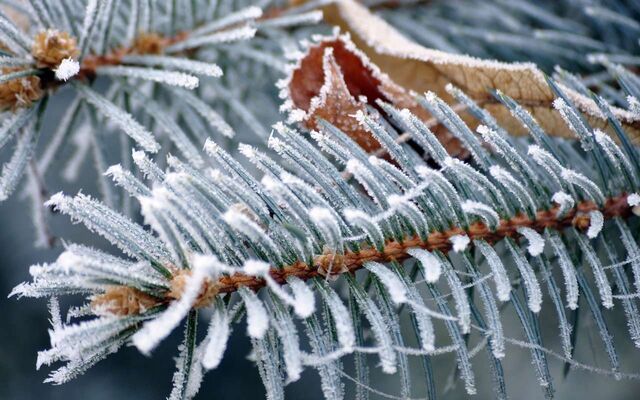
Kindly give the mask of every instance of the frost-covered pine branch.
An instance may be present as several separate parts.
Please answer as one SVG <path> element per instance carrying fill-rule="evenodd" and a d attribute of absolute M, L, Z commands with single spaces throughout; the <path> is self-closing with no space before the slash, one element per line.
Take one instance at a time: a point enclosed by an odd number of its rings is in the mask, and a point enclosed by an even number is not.
<path fill-rule="evenodd" d="M 633 232 L 639 172 L 634 162 L 625 163 L 631 180 L 600 180 L 598 163 L 620 172 L 621 158 L 637 159 L 612 141 L 595 140 L 592 147 L 563 154 L 562 165 L 554 155 L 563 146 L 558 139 L 540 142 L 554 148 L 511 146 L 493 152 L 494 136 L 482 134 L 489 147 L 475 146 L 480 164 L 436 158 L 442 151 L 433 137 L 417 140 L 425 154 L 440 163 L 434 168 L 426 164 L 407 143 L 385 148 L 401 159 L 414 160 L 403 165 L 387 163 L 374 157 L 362 158 L 359 147 L 344 133 L 327 123 L 313 138 L 326 154 L 296 130 L 278 123 L 268 143 L 276 156 L 244 144 L 242 153 L 265 174 L 261 181 L 210 139 L 205 146 L 212 166 L 199 170 L 172 156 L 165 171 L 138 154 L 134 160 L 147 179 L 142 180 L 114 165 L 106 174 L 138 200 L 150 233 L 81 193 L 73 198 L 58 193 L 48 203 L 124 250 L 130 258 L 117 257 L 79 245 L 69 245 L 55 263 L 32 267 L 33 281 L 14 288 L 13 296 L 48 297 L 83 292 L 95 319 L 54 326 L 52 348 L 40 353 L 41 363 L 68 362 L 49 377 L 52 382 L 64 383 L 129 340 L 146 355 L 184 320 L 186 325 L 171 396 L 190 399 L 205 371 L 218 366 L 240 309 L 246 310 L 247 330 L 268 398 L 282 398 L 284 385 L 299 379 L 302 368 L 312 367 L 321 372 L 322 389 L 327 399 L 344 397 L 340 372 L 346 355 L 376 353 L 384 373 L 406 375 L 406 357 L 429 357 L 454 351 L 467 393 L 476 392 L 471 353 L 474 343 L 465 344 L 465 335 L 476 332 L 486 339 L 495 379 L 505 381 L 500 360 L 509 356 L 505 345 L 517 343 L 531 350 L 533 369 L 547 396 L 553 396 L 550 354 L 537 327 L 539 316 L 557 313 L 565 352 L 560 358 L 571 365 L 616 376 L 636 376 L 622 372 L 604 310 L 619 304 L 626 310 L 630 337 L 637 341 L 638 316 L 630 297 L 640 286 L 640 248 Z M 564 309 L 589 309 L 610 363 L 608 370 L 594 369 L 572 358 L 570 331 Z M 407 305 L 420 341 L 419 347 L 405 346 L 398 319 L 399 305 Z M 500 303 L 515 308 L 525 334 L 525 342 L 511 339 L 520 333 L 504 330 Z M 197 344 L 195 322 L 200 310 L 210 307 L 214 309 L 204 342 Z M 520 184 L 517 191 L 497 183 L 507 175 Z M 528 159 L 531 170 L 525 172 L 508 154 Z M 311 351 L 302 350 L 300 327 L 312 343 Z M 361 275 L 367 270 L 377 290 L 363 286 Z M 435 338 L 434 326 L 444 324 L 449 337 Z M 407 126 L 412 135 L 433 135 L 428 131 Z M 409 275 L 407 268 L 416 259 L 419 275 Z M 365 338 L 361 319 L 366 320 L 373 334 Z M 347 285 L 349 298 L 343 298 L 335 288 Z M 622 249 L 613 249 L 609 241 L 621 238 Z M 498 398 L 506 395 L 504 386 L 494 386 Z M 346 165 L 353 177 L 341 174 L 338 166 Z M 469 295 L 471 288 L 480 290 L 479 301 Z M 576 264 L 576 257 L 585 257 L 586 264 Z M 421 222 L 431 228 L 420 233 Z M 418 289 L 426 284 L 430 296 Z M 595 154 L 618 154 L 614 157 L 599 157 Z M 514 118 L 522 118 L 519 110 L 514 109 Z M 589 168 L 574 172 L 573 165 Z M 551 273 L 557 265 L 562 275 Z M 400 385 L 409 391 L 409 380 Z M 387 135 L 396 136 L 386 124 Z M 602 255 L 602 245 L 611 253 Z"/>
<path fill-rule="evenodd" d="M 139 147 L 153 154 L 158 152 L 162 141 L 170 142 L 165 152 L 175 149 L 184 159 L 197 165 L 199 160 L 191 150 L 203 146 L 206 129 L 215 138 L 266 134 L 262 125 L 273 123 L 277 117 L 277 102 L 273 96 L 254 97 L 259 87 L 278 79 L 283 67 L 272 65 L 292 46 L 291 31 L 302 24 L 317 21 L 317 12 L 307 8 L 288 7 L 286 11 L 264 16 L 270 9 L 282 9 L 282 4 L 264 2 L 265 9 L 243 2 L 202 0 L 196 1 L 98 0 L 79 3 L 66 0 L 56 0 L 51 5 L 41 1 L 29 1 L 24 6 L 12 1 L 3 1 L 0 13 L 0 42 L 3 46 L 0 83 L 0 104 L 2 131 L 0 135 L 0 149 L 22 137 L 45 137 L 49 142 L 44 145 L 34 142 L 33 147 L 46 147 L 44 154 L 33 151 L 24 152 L 25 146 L 19 144 L 13 158 L 5 163 L 12 173 L 0 182 L 0 199 L 4 200 L 15 190 L 30 160 L 35 161 L 38 189 L 24 192 L 35 198 L 36 192 L 46 192 L 47 178 L 62 169 L 64 178 L 77 177 L 78 167 L 86 156 L 94 159 L 100 189 L 108 186 L 102 176 L 104 163 L 118 161 L 130 165 L 132 147 Z M 73 100 L 68 104 L 58 125 L 35 123 L 48 115 L 46 104 L 63 102 L 62 88 L 71 88 Z M 129 135 L 132 140 L 121 140 L 117 158 L 107 161 L 97 148 L 106 146 L 105 133 L 120 130 Z M 68 164 L 52 163 L 71 142 L 77 144 Z M 123 192 L 112 194 L 104 192 L 102 197 L 111 205 L 124 204 L 126 196 Z M 34 215 L 37 231 L 45 231 L 44 220 Z M 250 81 L 236 79 L 245 74 L 263 78 Z M 126 91 L 133 89 L 139 96 L 132 96 Z M 304 17 L 316 12 L 316 19 Z M 28 132 L 35 128 L 44 132 Z"/>
<path fill-rule="evenodd" d="M 617 116 L 637 114 L 640 86 L 631 51 L 638 42 L 633 7 L 622 1 L 613 6 L 583 7 L 573 20 L 574 2 L 560 2 L 561 14 L 551 12 L 551 3 L 493 1 L 435 2 L 419 14 L 402 2 L 381 8 L 382 15 L 430 47 L 501 58 L 562 65 L 544 86 L 554 97 L 541 112 L 537 101 L 517 101 L 498 90 L 472 94 L 451 84 L 397 101 L 401 88 L 389 85 L 367 104 L 369 84 L 383 75 L 355 75 L 366 83 L 356 87 L 335 59 L 338 52 L 360 54 L 354 43 L 335 33 L 342 47 L 321 50 L 316 67 L 330 84 L 320 86 L 312 72 L 291 97 L 318 90 L 319 96 L 309 100 L 309 110 L 332 111 L 314 115 L 312 132 L 299 125 L 266 124 L 260 108 L 273 98 L 257 89 L 280 72 L 290 72 L 305 62 L 296 52 L 324 42 L 315 38 L 298 46 L 290 27 L 319 21 L 318 0 L 290 8 L 275 3 L 273 12 L 235 2 L 91 0 L 68 11 L 57 1 L 28 1 L 30 23 L 24 30 L 0 13 L 0 38 L 8 50 L 1 63 L 0 89 L 10 93 L 0 129 L 0 146 L 16 137 L 18 147 L 0 173 L 0 196 L 7 197 L 29 164 L 31 188 L 69 139 L 78 147 L 71 166 L 78 166 L 86 153 L 94 155 L 104 196 L 54 194 L 45 204 L 115 246 L 112 253 L 69 242 L 55 261 L 30 267 L 31 281 L 16 286 L 9 296 L 49 299 L 51 348 L 38 353 L 37 368 L 57 364 L 46 380 L 58 385 L 69 381 L 128 343 L 147 356 L 171 334 L 182 334 L 169 399 L 195 398 L 207 371 L 219 367 L 240 321 L 245 320 L 252 355 L 269 399 L 284 399 L 286 385 L 299 381 L 305 368 L 316 369 L 324 398 L 342 400 L 351 384 L 359 400 L 372 393 L 391 398 L 412 398 L 425 385 L 428 399 L 447 391 L 447 383 L 435 380 L 434 370 L 449 367 L 441 356 L 449 353 L 456 367 L 450 381 L 459 380 L 469 396 L 482 389 L 475 376 L 479 368 L 490 370 L 493 394 L 502 400 L 521 386 L 509 380 L 502 363 L 518 347 L 530 353 L 529 370 L 547 399 L 554 396 L 554 361 L 595 374 L 638 380 L 640 376 L 622 363 L 618 347 L 627 339 L 640 349 L 640 314 L 636 303 L 640 289 L 640 157 L 637 144 Z M 46 107 L 64 85 L 76 94 L 39 162 L 32 156 Z M 108 168 L 101 125 L 124 130 L 118 163 Z M 603 357 L 598 366 L 575 353 L 577 335 L 587 335 Z M 124 214 L 108 180 L 139 205 L 144 225 Z M 368 373 L 377 369 L 398 379 L 395 393 L 381 392 Z M 556 321 L 561 351 L 551 348 L 541 322 Z M 543 122 L 553 112 L 570 134 L 561 139 Z M 290 122 L 312 114 L 293 107 L 293 98 L 286 98 L 282 110 L 291 110 Z M 83 299 L 82 305 L 61 310 L 58 298 L 70 294 Z M 567 90 L 593 97 L 589 115 Z M 515 121 L 528 135 L 516 139 L 504 121 Z M 611 315 L 620 308 L 627 326 L 614 330 Z M 295 59 L 296 67 L 285 66 L 281 52 Z M 238 139 L 238 125 L 256 134 Z M 422 373 L 413 374 L 413 357 L 421 361 Z M 600 21 L 616 28 L 616 41 Z M 594 115 L 606 128 L 592 126 Z M 207 317 L 206 335 L 198 322 Z M 451 141 L 460 147 L 452 155 Z"/>

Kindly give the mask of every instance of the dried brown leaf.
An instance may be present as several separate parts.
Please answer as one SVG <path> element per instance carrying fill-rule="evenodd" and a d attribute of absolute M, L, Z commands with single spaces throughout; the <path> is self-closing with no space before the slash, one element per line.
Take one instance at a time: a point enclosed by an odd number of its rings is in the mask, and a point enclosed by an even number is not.
<path fill-rule="evenodd" d="M 285 84 L 287 95 L 290 101 L 288 105 L 292 110 L 291 119 L 300 121 L 311 130 L 316 128 L 317 118 L 325 119 L 349 135 L 366 151 L 373 152 L 379 149 L 380 145 L 371 134 L 352 117 L 358 111 L 366 111 L 367 104 L 377 108 L 376 101 L 381 100 L 390 103 L 399 108 L 407 108 L 424 120 L 429 119 L 429 113 L 417 104 L 413 95 L 393 81 L 374 64 L 354 44 L 347 35 L 335 35 L 317 39 L 316 43 L 309 46 L 307 53 L 302 57 Z M 451 154 L 457 156 L 463 155 L 464 151 L 458 140 L 443 128 L 436 128 L 435 132 Z"/>
<path fill-rule="evenodd" d="M 355 47 L 350 50 L 362 60 L 371 60 L 354 68 L 350 68 L 351 64 L 343 62 L 335 45 L 327 44 L 323 47 L 334 47 L 334 61 L 342 68 L 343 80 L 354 98 L 361 94 L 366 96 L 369 104 L 379 97 L 398 106 L 408 108 L 422 118 L 428 118 L 428 114 L 415 106 L 411 93 L 423 93 L 432 91 L 450 104 L 454 101 L 444 88 L 449 82 L 460 88 L 494 116 L 505 129 L 515 135 L 526 135 L 527 131 L 520 122 L 513 117 L 509 110 L 491 96 L 490 90 L 498 90 L 517 101 L 531 113 L 546 132 L 552 135 L 567 138 L 576 138 L 552 104 L 555 97 L 545 80 L 543 73 L 532 63 L 509 63 L 475 58 L 470 56 L 453 54 L 426 48 L 405 37 L 379 17 L 372 14 L 367 8 L 352 0 L 340 0 L 325 7 L 324 12 L 326 22 L 338 26 L 344 32 L 349 32 Z M 309 112 L 311 93 L 319 95 L 318 82 L 324 83 L 322 71 L 319 66 L 322 51 L 312 47 L 307 55 L 317 52 L 306 64 L 302 62 L 291 80 L 290 90 L 292 94 L 303 85 L 308 89 L 304 94 L 291 98 L 294 107 L 306 111 L 302 118 L 313 128 L 313 117 L 317 111 L 313 109 Z M 563 91 L 582 113 L 591 126 L 610 133 L 615 136 L 593 100 L 561 85 Z M 638 117 L 622 109 L 614 108 L 613 113 L 619 119 L 633 143 L 640 144 L 640 121 Z M 473 129 L 478 122 L 465 113 L 461 116 Z M 377 91 L 369 92 L 363 90 L 362 81 L 372 86 Z M 303 70 L 313 66 L 314 72 L 310 74 Z M 364 107 L 354 102 L 352 107 Z M 354 132 L 355 137 L 360 137 L 361 132 Z M 346 95 L 344 91 L 340 95 L 341 100 Z M 445 136 L 440 130 L 439 137 Z"/>

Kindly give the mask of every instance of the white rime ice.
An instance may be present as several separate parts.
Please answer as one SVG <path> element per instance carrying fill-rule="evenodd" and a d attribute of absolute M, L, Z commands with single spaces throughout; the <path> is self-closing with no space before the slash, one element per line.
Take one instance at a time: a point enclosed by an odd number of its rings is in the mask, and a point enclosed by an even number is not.
<path fill-rule="evenodd" d="M 471 321 L 471 311 L 468 296 L 461 281 L 453 267 L 447 259 L 440 255 L 440 260 L 444 267 L 444 275 L 446 279 L 455 303 L 456 312 L 458 317 L 458 323 L 463 334 L 470 333 Z"/>
<path fill-rule="evenodd" d="M 350 225 L 358 227 L 363 230 L 374 245 L 379 249 L 384 248 L 385 241 L 383 233 L 378 223 L 366 213 L 360 210 L 352 209 L 345 209 L 343 212 L 345 218 L 349 223 Z"/>
<path fill-rule="evenodd" d="M 470 242 L 470 238 L 466 235 L 459 234 L 450 237 L 449 240 L 452 243 L 454 252 L 461 252 L 465 250 L 468 246 Z"/>
<path fill-rule="evenodd" d="M 294 296 L 294 312 L 301 318 L 306 318 L 312 315 L 315 309 L 315 298 L 312 291 L 305 282 L 294 276 L 290 276 L 287 280 Z"/>
<path fill-rule="evenodd" d="M 408 254 L 417 259 L 422 265 L 425 272 L 425 280 L 429 283 L 433 283 L 437 282 L 442 272 L 442 266 L 440 260 L 435 256 L 426 250 L 418 248 L 414 248 L 407 250 Z"/>
<path fill-rule="evenodd" d="M 608 309 L 614 306 L 612 293 L 612 289 L 603 266 L 598 257 L 595 250 L 588 241 L 578 233 L 577 237 L 579 245 L 586 261 L 592 268 L 595 280 L 601 299 L 603 307 Z"/>
<path fill-rule="evenodd" d="M 510 299 L 511 285 L 509 277 L 500 257 L 492 247 L 487 242 L 480 240 L 475 240 L 474 243 L 486 260 L 493 275 L 497 291 L 497 298 L 501 301 L 505 302 Z"/>
<path fill-rule="evenodd" d="M 263 14 L 262 8 L 255 6 L 250 6 L 233 12 L 205 24 L 193 30 L 190 36 L 200 36 L 226 28 L 232 25 L 237 25 L 245 22 L 248 20 L 254 20 L 261 17 Z"/>
<path fill-rule="evenodd" d="M 146 55 L 144 56 L 130 55 L 123 58 L 123 62 L 150 66 L 159 65 L 169 70 L 177 70 L 192 74 L 213 77 L 218 77 L 222 76 L 222 70 L 215 64 L 182 58 L 161 56 L 156 56 Z"/>
<path fill-rule="evenodd" d="M 532 267 L 524 255 L 514 242 L 510 239 L 506 239 L 506 243 L 508 248 L 522 277 L 527 295 L 527 300 L 529 308 L 532 312 L 537 313 L 541 311 L 542 294 L 538 280 Z"/>
<path fill-rule="evenodd" d="M 6 200 L 12 194 L 16 187 L 34 153 L 36 145 L 36 134 L 35 130 L 31 128 L 27 128 L 19 139 L 16 150 L 9 161 L 3 165 L 0 174 L 0 202 Z"/>
<path fill-rule="evenodd" d="M 163 265 L 170 261 L 170 256 L 163 243 L 139 225 L 135 224 L 127 218 L 113 211 L 101 203 L 83 194 L 79 194 L 72 198 L 65 196 L 60 192 L 51 197 L 44 205 L 51 206 L 61 213 L 69 215 L 75 221 L 81 221 L 90 230 L 104 237 L 126 253 L 141 260 L 151 260 Z"/>
<path fill-rule="evenodd" d="M 133 344 L 144 354 L 149 354 L 157 345 L 161 341 L 169 335 L 178 325 L 191 309 L 199 294 L 206 279 L 213 275 L 217 261 L 213 256 L 195 256 L 193 263 L 193 273 L 187 280 L 184 290 L 179 300 L 172 303 L 161 315 L 145 324 L 132 338 Z"/>
<path fill-rule="evenodd" d="M 547 236 L 552 247 L 558 259 L 558 263 L 561 269 L 566 290 L 566 297 L 567 307 L 572 310 L 578 309 L 578 300 L 579 294 L 577 276 L 575 271 L 575 267 L 572 262 L 568 253 L 568 251 L 561 238 L 555 233 L 549 233 L 548 231 Z"/>
<path fill-rule="evenodd" d="M 160 148 L 160 146 L 148 130 L 135 120 L 133 116 L 114 104 L 105 97 L 84 85 L 76 85 L 76 88 L 86 101 L 95 107 L 95 109 L 105 116 L 120 128 L 140 145 L 145 150 L 152 153 L 156 153 Z"/>
<path fill-rule="evenodd" d="M 249 336 L 255 339 L 261 339 L 265 334 L 269 325 L 269 321 L 267 312 L 261 300 L 257 296 L 257 295 L 247 288 L 242 287 L 238 291 L 245 305 L 247 316 L 247 329 Z"/>
<path fill-rule="evenodd" d="M 269 264 L 259 260 L 247 260 L 243 266 L 243 270 L 247 275 L 261 277 L 265 275 L 269 272 L 269 268 L 270 268 Z"/>
<path fill-rule="evenodd" d="M 329 209 L 321 207 L 314 207 L 309 210 L 309 216 L 318 229 L 321 233 L 327 243 L 328 246 L 335 251 L 340 251 L 342 248 L 342 236 L 340 230 L 339 222 L 334 215 Z"/>
<path fill-rule="evenodd" d="M 636 193 L 631 193 L 627 198 L 627 202 L 632 209 L 632 211 L 635 215 L 640 216 L 640 194 Z"/>
<path fill-rule="evenodd" d="M 273 301 L 271 309 L 271 316 L 273 319 L 273 325 L 280 340 L 283 360 L 287 377 L 286 383 L 297 381 L 300 377 L 303 368 L 302 361 L 302 355 L 299 344 L 299 339 L 294 322 L 289 313 L 280 303 Z"/>
<path fill-rule="evenodd" d="M 493 229 L 499 224 L 500 220 L 499 216 L 494 209 L 482 203 L 470 200 L 466 200 L 466 201 L 462 203 L 462 208 L 465 213 L 480 216 L 484 220 L 487 225 Z"/>
<path fill-rule="evenodd" d="M 165 48 L 167 53 L 175 53 L 194 48 L 217 44 L 232 42 L 250 39 L 254 36 L 257 30 L 255 27 L 243 26 L 242 27 L 229 29 L 224 31 L 202 36 L 194 37 L 185 40 Z"/>
<path fill-rule="evenodd" d="M 272 292 L 275 295 L 288 305 L 293 307 L 296 314 L 301 318 L 307 318 L 315 311 L 315 299 L 312 291 L 306 285 L 303 281 L 296 277 L 290 277 L 288 283 L 294 295 L 291 295 L 269 275 L 270 268 L 269 264 L 259 260 L 248 260 L 244 263 L 243 270 L 245 274 L 252 276 L 259 277 L 265 280 L 267 286 Z"/>
<path fill-rule="evenodd" d="M 587 232 L 587 236 L 591 239 L 596 238 L 601 231 L 604 225 L 604 216 L 599 210 L 593 210 L 589 212 L 590 221 L 589 226 Z"/>
<path fill-rule="evenodd" d="M 64 58 L 55 70 L 55 75 L 56 79 L 62 81 L 66 81 L 77 74 L 80 70 L 80 64 L 75 60 L 68 58 Z"/>
<path fill-rule="evenodd" d="M 355 283 L 351 288 L 351 292 L 358 304 L 358 305 L 371 327 L 372 332 L 378 345 L 378 353 L 380 360 L 382 371 L 388 374 L 394 374 L 397 370 L 397 356 L 393 346 L 393 340 L 390 331 L 382 314 L 376 303 L 369 297 L 367 293 Z"/>
<path fill-rule="evenodd" d="M 335 291 L 327 285 L 327 286 L 323 288 L 322 293 L 333 318 L 336 329 L 338 342 L 344 352 L 349 353 L 352 351 L 356 343 L 356 339 L 351 316 L 349 311 Z"/>
<path fill-rule="evenodd" d="M 209 326 L 208 332 L 204 342 L 206 346 L 204 349 L 204 353 L 202 359 L 202 366 L 208 370 L 216 368 L 220 363 L 227 345 L 227 343 L 230 333 L 230 320 L 225 306 L 218 302 L 213 312 Z"/>
<path fill-rule="evenodd" d="M 575 202 L 572 196 L 562 191 L 554 193 L 552 197 L 552 201 L 560 206 L 558 211 L 558 215 L 560 216 L 566 213 L 569 209 L 573 208 Z"/>
<path fill-rule="evenodd" d="M 122 66 L 111 66 L 107 67 L 102 67 L 97 70 L 98 75 L 103 75 L 141 79 L 162 83 L 173 86 L 183 87 L 187 89 L 196 89 L 199 85 L 199 79 L 192 75 L 180 72 L 160 70 L 149 68 Z"/>
<path fill-rule="evenodd" d="M 382 264 L 375 262 L 367 262 L 363 266 L 378 277 L 387 290 L 394 304 L 399 305 L 407 301 L 407 293 L 404 285 L 396 275 L 396 274 Z"/>
<path fill-rule="evenodd" d="M 517 232 L 524 236 L 528 241 L 528 245 L 527 249 L 530 254 L 535 257 L 539 255 L 544 251 L 545 241 L 543 237 L 539 233 L 532 229 L 527 227 L 521 227 L 517 229 Z"/>

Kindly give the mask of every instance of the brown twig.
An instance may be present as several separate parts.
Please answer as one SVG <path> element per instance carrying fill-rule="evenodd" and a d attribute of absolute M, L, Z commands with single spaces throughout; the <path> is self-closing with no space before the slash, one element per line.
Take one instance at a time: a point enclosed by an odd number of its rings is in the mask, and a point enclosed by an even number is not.
<path fill-rule="evenodd" d="M 393 240 L 387 242 L 383 251 L 368 247 L 356 252 L 349 251 L 343 254 L 327 253 L 315 256 L 311 265 L 300 261 L 282 268 L 272 268 L 269 273 L 275 282 L 286 285 L 288 278 L 294 276 L 304 280 L 308 280 L 318 276 L 326 276 L 329 270 L 334 277 L 344 273 L 352 273 L 361 268 L 366 262 L 375 261 L 379 262 L 402 261 L 410 257 L 408 250 L 414 248 L 420 248 L 431 251 L 437 250 L 447 254 L 453 247 L 449 239 L 454 235 L 465 234 L 472 240 L 484 240 L 490 243 L 495 243 L 507 237 L 519 238 L 518 228 L 529 227 L 541 233 L 548 228 L 559 230 L 570 227 L 580 230 L 586 230 L 590 223 L 589 211 L 600 210 L 606 219 L 617 217 L 628 217 L 632 211 L 627 202 L 627 193 L 608 199 L 601 208 L 591 201 L 583 201 L 559 219 L 557 215 L 559 207 L 538 211 L 534 220 L 523 214 L 519 214 L 508 220 L 502 220 L 496 230 L 492 231 L 483 222 L 473 222 L 466 231 L 457 226 L 444 231 L 432 232 L 425 241 L 415 235 L 401 242 Z M 149 296 L 133 288 L 121 286 L 115 286 L 93 300 L 94 307 L 103 313 L 105 309 L 114 314 L 125 315 L 134 310 L 144 310 L 160 304 L 167 304 L 181 297 L 188 270 L 178 270 L 174 275 L 170 291 L 162 298 L 156 298 L 156 304 L 149 303 Z M 220 277 L 217 282 L 206 281 L 193 307 L 198 308 L 209 306 L 218 293 L 231 293 L 243 287 L 256 291 L 267 285 L 263 279 L 241 273 Z M 145 302 L 140 305 L 136 304 L 138 299 Z"/>
<path fill-rule="evenodd" d="M 409 258 L 407 250 L 413 248 L 421 248 L 431 251 L 438 250 L 446 253 L 450 251 L 452 246 L 449 240 L 453 235 L 466 234 L 472 240 L 480 239 L 493 243 L 497 242 L 507 237 L 519 237 L 517 230 L 522 227 L 528 227 L 542 233 L 546 228 L 561 229 L 573 226 L 581 231 L 589 227 L 590 219 L 588 212 L 599 209 L 594 202 L 584 201 L 579 204 L 560 219 L 556 217 L 559 207 L 538 211 L 535 219 L 531 219 L 525 215 L 520 214 L 509 220 L 502 220 L 496 230 L 492 231 L 483 222 L 476 222 L 470 225 L 468 231 L 455 227 L 445 231 L 431 233 L 425 242 L 418 237 L 412 237 L 402 242 L 392 241 L 387 242 L 382 252 L 372 248 L 363 249 L 359 252 L 348 252 L 343 255 L 327 254 L 316 256 L 311 266 L 302 262 L 298 262 L 280 269 L 274 268 L 270 270 L 270 275 L 277 283 L 285 284 L 288 276 L 295 276 L 301 279 L 306 280 L 325 273 L 331 265 L 333 271 L 352 272 L 362 267 L 365 262 L 373 261 L 386 262 L 394 260 L 401 261 Z M 227 293 L 235 291 L 242 285 L 256 291 L 265 285 L 265 280 L 238 273 L 230 276 L 221 277 L 218 282 L 218 292 Z M 627 217 L 631 211 L 627 201 L 627 194 L 609 198 L 600 210 L 607 220 L 618 216 Z"/>

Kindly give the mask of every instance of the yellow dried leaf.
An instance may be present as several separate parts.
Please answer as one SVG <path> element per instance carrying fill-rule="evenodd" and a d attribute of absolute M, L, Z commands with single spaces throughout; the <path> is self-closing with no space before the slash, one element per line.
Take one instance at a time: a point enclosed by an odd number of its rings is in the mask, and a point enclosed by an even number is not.
<path fill-rule="evenodd" d="M 375 65 L 393 81 L 405 89 L 419 93 L 432 91 L 450 104 L 453 100 L 444 87 L 450 82 L 460 88 L 493 115 L 504 128 L 514 135 L 526 135 L 527 131 L 510 113 L 507 109 L 490 96 L 489 89 L 498 90 L 513 98 L 528 110 L 536 119 L 543 129 L 551 135 L 569 138 L 576 137 L 552 105 L 555 96 L 547 84 L 543 74 L 533 63 L 508 63 L 491 60 L 484 60 L 469 56 L 453 54 L 426 48 L 408 39 L 379 17 L 372 14 L 367 8 L 352 0 L 340 0 L 325 7 L 324 12 L 326 22 L 340 27 L 342 31 L 349 32 L 354 43 Z M 594 128 L 602 129 L 613 135 L 605 119 L 593 100 L 561 85 L 562 89 Z M 616 108 L 612 112 L 619 119 L 633 143 L 640 144 L 640 120 L 629 112 Z M 464 119 L 472 126 L 478 122 L 468 118 Z"/>

